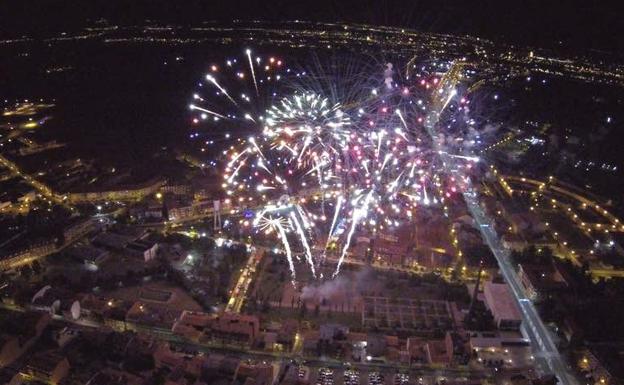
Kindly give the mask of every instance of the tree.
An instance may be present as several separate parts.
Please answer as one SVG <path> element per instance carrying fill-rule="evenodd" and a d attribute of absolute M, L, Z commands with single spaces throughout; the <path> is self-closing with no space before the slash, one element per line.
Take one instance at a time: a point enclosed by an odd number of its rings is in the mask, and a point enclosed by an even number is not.
<path fill-rule="evenodd" d="M 459 261 L 454 267 L 451 274 L 451 280 L 455 282 L 459 280 L 461 272 L 462 265 Z"/>
<path fill-rule="evenodd" d="M 42 270 L 42 268 L 40 262 L 37 260 L 35 260 L 31 265 L 31 267 L 34 273 L 37 275 L 41 274 Z"/>
<path fill-rule="evenodd" d="M 21 274 L 24 278 L 29 279 L 32 275 L 32 270 L 30 266 L 29 265 L 25 265 L 20 268 L 20 276 Z"/>
<path fill-rule="evenodd" d="M 63 231 L 60 231 L 57 233 L 55 245 L 58 247 L 60 247 L 64 245 L 65 243 L 65 237 Z"/>
<path fill-rule="evenodd" d="M 307 306 L 305 302 L 306 301 L 303 301 L 300 308 L 299 318 L 301 319 L 305 318 L 305 316 L 307 312 Z"/>
<path fill-rule="evenodd" d="M 263 313 L 268 313 L 271 307 L 269 301 L 265 299 L 262 304 L 262 309 L 261 309 Z"/>
<path fill-rule="evenodd" d="M 488 267 L 492 267 L 497 266 L 497 262 L 492 252 L 488 246 L 484 244 L 469 246 L 465 251 L 465 260 L 467 265 L 472 266 L 479 266 L 482 262 L 484 266 Z"/>
<path fill-rule="evenodd" d="M 515 250 L 512 250 L 510 254 L 510 258 L 513 264 L 516 265 L 520 264 L 522 262 L 523 258 L 522 253 L 514 249 Z"/>
<path fill-rule="evenodd" d="M 155 365 L 152 355 L 146 354 L 138 354 L 136 355 L 132 355 L 125 360 L 124 364 L 124 368 L 132 372 L 142 372 L 154 369 Z"/>
<path fill-rule="evenodd" d="M 136 283 L 137 279 L 136 274 L 132 269 L 128 269 L 126 272 L 125 277 L 125 284 L 130 285 Z"/>
<path fill-rule="evenodd" d="M 166 381 L 166 377 L 163 369 L 159 369 L 154 372 L 148 382 L 148 385 L 164 385 Z"/>

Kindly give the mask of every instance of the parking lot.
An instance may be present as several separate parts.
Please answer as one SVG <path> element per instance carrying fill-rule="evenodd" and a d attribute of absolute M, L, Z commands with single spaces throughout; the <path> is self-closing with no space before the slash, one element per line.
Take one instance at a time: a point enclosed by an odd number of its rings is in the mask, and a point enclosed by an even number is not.
<path fill-rule="evenodd" d="M 371 370 L 355 368 L 349 369 L 319 368 L 310 368 L 310 383 L 317 385 L 429 385 L 435 382 L 433 377 L 426 377 L 394 372 L 389 370 Z"/>

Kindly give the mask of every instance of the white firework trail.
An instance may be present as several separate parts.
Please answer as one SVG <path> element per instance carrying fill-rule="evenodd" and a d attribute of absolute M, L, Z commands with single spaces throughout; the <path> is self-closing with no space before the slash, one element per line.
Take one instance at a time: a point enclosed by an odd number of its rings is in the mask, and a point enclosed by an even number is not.
<path fill-rule="evenodd" d="M 351 226 L 349 231 L 335 270 L 332 277 L 336 277 L 340 273 L 340 269 L 343 263 L 350 245 L 352 237 L 359 222 L 368 215 L 368 207 L 370 203 L 373 191 L 371 189 L 367 194 L 362 205 L 358 207 L 354 208 L 353 214 L 351 220 Z M 356 206 L 361 197 L 356 198 L 355 202 Z"/>
<path fill-rule="evenodd" d="M 253 80 L 257 96 L 259 96 L 259 91 L 256 79 L 255 72 L 253 66 L 253 62 L 251 56 L 251 51 L 252 50 L 248 49 L 246 51 L 247 58 L 248 56 L 249 65 Z"/>
<path fill-rule="evenodd" d="M 334 214 L 330 228 L 325 247 L 325 249 L 324 254 L 327 249 L 328 249 L 330 240 L 334 232 L 334 230 L 338 217 L 340 210 L 341 210 L 344 199 L 342 195 L 339 195 L 337 199 L 335 207 Z"/>
<path fill-rule="evenodd" d="M 403 125 L 406 130 L 410 130 L 409 129 L 405 120 L 400 110 L 398 109 L 396 109 L 395 112 L 399 117 Z"/>
<path fill-rule="evenodd" d="M 238 106 L 238 104 L 229 94 L 216 80 L 212 75 L 208 74 L 207 76 L 206 74 L 206 79 L 218 88 L 234 105 Z"/>
<path fill-rule="evenodd" d="M 290 216 L 295 225 L 295 229 L 299 235 L 302 245 L 304 246 L 306 259 L 311 270 L 313 277 L 316 278 L 316 273 L 311 251 L 307 239 L 307 237 L 295 213 L 291 211 Z"/>
<path fill-rule="evenodd" d="M 215 116 L 223 119 L 227 119 L 227 117 L 225 116 L 210 110 L 191 104 L 190 106 L 190 110 L 196 110 L 204 112 Z"/>
<path fill-rule="evenodd" d="M 291 273 L 292 278 L 294 281 L 296 277 L 295 272 L 294 262 L 293 261 L 292 254 L 286 233 L 283 227 L 279 222 L 277 225 L 277 229 L 285 249 L 287 259 Z"/>
<path fill-rule="evenodd" d="M 254 226 L 266 231 L 275 231 L 278 233 L 284 249 L 293 281 L 296 277 L 295 268 L 291 248 L 287 237 L 287 233 L 283 223 L 289 223 L 282 217 L 277 217 L 275 218 L 269 215 L 267 218 L 267 213 L 278 213 L 282 208 L 271 205 L 264 209 L 258 214 L 256 216 L 253 222 Z"/>

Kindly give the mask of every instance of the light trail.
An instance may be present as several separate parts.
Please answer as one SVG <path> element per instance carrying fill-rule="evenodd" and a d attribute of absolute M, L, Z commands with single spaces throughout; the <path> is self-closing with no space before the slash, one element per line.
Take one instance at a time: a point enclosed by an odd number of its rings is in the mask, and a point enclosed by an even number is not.
<path fill-rule="evenodd" d="M 225 116 L 210 110 L 191 104 L 190 107 L 191 110 L 198 110 L 212 115 L 216 116 L 220 118 L 227 119 L 227 117 Z"/>
<path fill-rule="evenodd" d="M 234 105 L 238 106 L 238 104 L 229 94 L 216 80 L 212 75 L 208 74 L 207 76 L 206 74 L 206 79 L 219 89 Z"/>
<path fill-rule="evenodd" d="M 251 56 L 251 51 L 252 50 L 248 49 L 246 50 L 246 54 L 248 58 L 249 65 L 253 80 L 257 96 L 259 96 L 259 92 L 255 74 L 253 63 Z"/>
<path fill-rule="evenodd" d="M 315 264 L 312 257 L 312 253 L 307 240 L 307 237 L 295 213 L 291 211 L 290 216 L 295 225 L 296 230 L 299 235 L 305 250 L 305 256 L 311 271 L 314 278 L 316 278 Z"/>

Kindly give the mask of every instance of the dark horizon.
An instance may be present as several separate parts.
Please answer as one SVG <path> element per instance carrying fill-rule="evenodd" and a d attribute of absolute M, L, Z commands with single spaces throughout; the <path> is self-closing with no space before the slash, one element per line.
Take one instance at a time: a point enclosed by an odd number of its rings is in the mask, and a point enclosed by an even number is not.
<path fill-rule="evenodd" d="M 548 48 L 557 48 L 586 51 L 601 51 L 618 54 L 624 51 L 624 42 L 619 38 L 624 32 L 624 25 L 621 21 L 624 5 L 595 1 L 569 1 L 563 4 L 533 0 L 510 2 L 483 0 L 476 6 L 469 2 L 454 0 L 439 2 L 429 0 L 409 2 L 391 0 L 371 1 L 341 0 L 322 0 L 304 3 L 282 0 L 267 2 L 256 2 L 248 0 L 234 0 L 217 4 L 199 0 L 180 2 L 161 0 L 122 1 L 118 0 L 95 0 L 86 5 L 82 2 L 72 1 L 60 2 L 52 0 L 7 2 L 0 6 L 0 15 L 12 15 L 11 19 L 5 18 L 2 24 L 8 27 L 2 35 L 13 37 L 24 35 L 40 36 L 82 26 L 102 18 L 114 23 L 125 25 L 143 22 L 147 19 L 169 23 L 195 23 L 206 21 L 228 22 L 236 19 L 240 20 L 281 21 L 296 20 L 328 22 L 349 22 L 409 28 L 424 32 L 446 33 L 457 35 L 468 34 L 507 43 Z"/>

